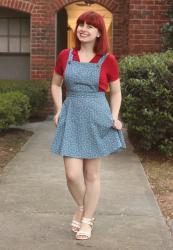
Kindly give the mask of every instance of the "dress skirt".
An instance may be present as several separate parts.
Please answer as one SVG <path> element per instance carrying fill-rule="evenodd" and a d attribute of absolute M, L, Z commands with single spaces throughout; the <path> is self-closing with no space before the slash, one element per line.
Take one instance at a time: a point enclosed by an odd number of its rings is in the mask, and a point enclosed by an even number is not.
<path fill-rule="evenodd" d="M 104 92 L 68 92 L 66 98 L 63 103 L 59 117 L 54 139 L 51 147 L 51 151 L 56 154 L 64 156 L 69 156 L 79 158 L 93 158 L 102 157 L 114 153 L 119 152 L 126 147 L 122 131 L 117 129 L 113 128 L 113 119 L 111 111 L 107 100 Z"/>

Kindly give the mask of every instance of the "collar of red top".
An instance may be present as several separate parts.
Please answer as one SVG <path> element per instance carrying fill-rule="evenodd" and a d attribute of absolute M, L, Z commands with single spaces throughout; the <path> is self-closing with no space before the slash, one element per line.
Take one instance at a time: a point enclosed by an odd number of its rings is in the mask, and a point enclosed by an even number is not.
<path fill-rule="evenodd" d="M 72 52 L 74 56 L 74 60 L 75 58 L 76 60 L 80 61 L 78 53 L 77 49 L 76 51 L 74 48 Z M 101 57 L 101 55 L 95 55 L 91 60 L 90 62 L 94 62 L 92 61 L 97 62 Z"/>

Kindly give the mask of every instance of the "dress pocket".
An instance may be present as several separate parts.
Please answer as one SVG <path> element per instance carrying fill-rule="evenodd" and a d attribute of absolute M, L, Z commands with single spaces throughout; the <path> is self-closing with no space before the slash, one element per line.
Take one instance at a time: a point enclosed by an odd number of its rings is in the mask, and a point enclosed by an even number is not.
<path fill-rule="evenodd" d="M 60 114 L 59 114 L 57 126 L 61 126 L 65 123 L 66 117 L 65 119 L 66 115 L 65 116 L 66 112 L 66 108 L 64 104 L 64 102 L 61 108 Z"/>

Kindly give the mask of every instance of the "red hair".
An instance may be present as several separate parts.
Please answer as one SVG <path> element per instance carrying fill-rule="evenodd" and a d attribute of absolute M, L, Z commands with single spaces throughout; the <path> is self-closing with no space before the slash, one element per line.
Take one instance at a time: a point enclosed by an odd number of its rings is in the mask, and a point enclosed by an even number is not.
<path fill-rule="evenodd" d="M 96 54 L 99 55 L 99 54 L 102 55 L 107 53 L 109 49 L 108 39 L 106 30 L 105 23 L 103 17 L 99 14 L 93 11 L 88 11 L 86 12 L 85 12 L 79 16 L 76 23 L 76 27 L 74 33 L 74 38 L 75 44 L 74 48 L 77 50 L 79 50 L 81 46 L 81 43 L 77 36 L 77 29 L 79 24 L 84 24 L 84 22 L 97 28 L 100 33 L 100 37 L 95 39 L 97 40 L 96 41 L 93 49 Z"/>

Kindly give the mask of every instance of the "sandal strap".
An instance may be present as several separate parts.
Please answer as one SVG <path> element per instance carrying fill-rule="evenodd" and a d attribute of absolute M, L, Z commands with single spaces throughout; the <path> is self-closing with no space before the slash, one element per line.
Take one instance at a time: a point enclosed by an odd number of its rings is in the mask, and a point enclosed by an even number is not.
<path fill-rule="evenodd" d="M 75 220 L 72 220 L 71 226 L 80 226 L 81 223 Z"/>
<path fill-rule="evenodd" d="M 81 222 L 89 225 L 92 227 L 93 225 L 93 221 L 94 223 L 95 218 L 89 218 L 83 217 Z"/>
<path fill-rule="evenodd" d="M 77 236 L 86 236 L 88 239 L 91 235 L 91 232 L 82 231 L 78 231 L 76 235 Z"/>

